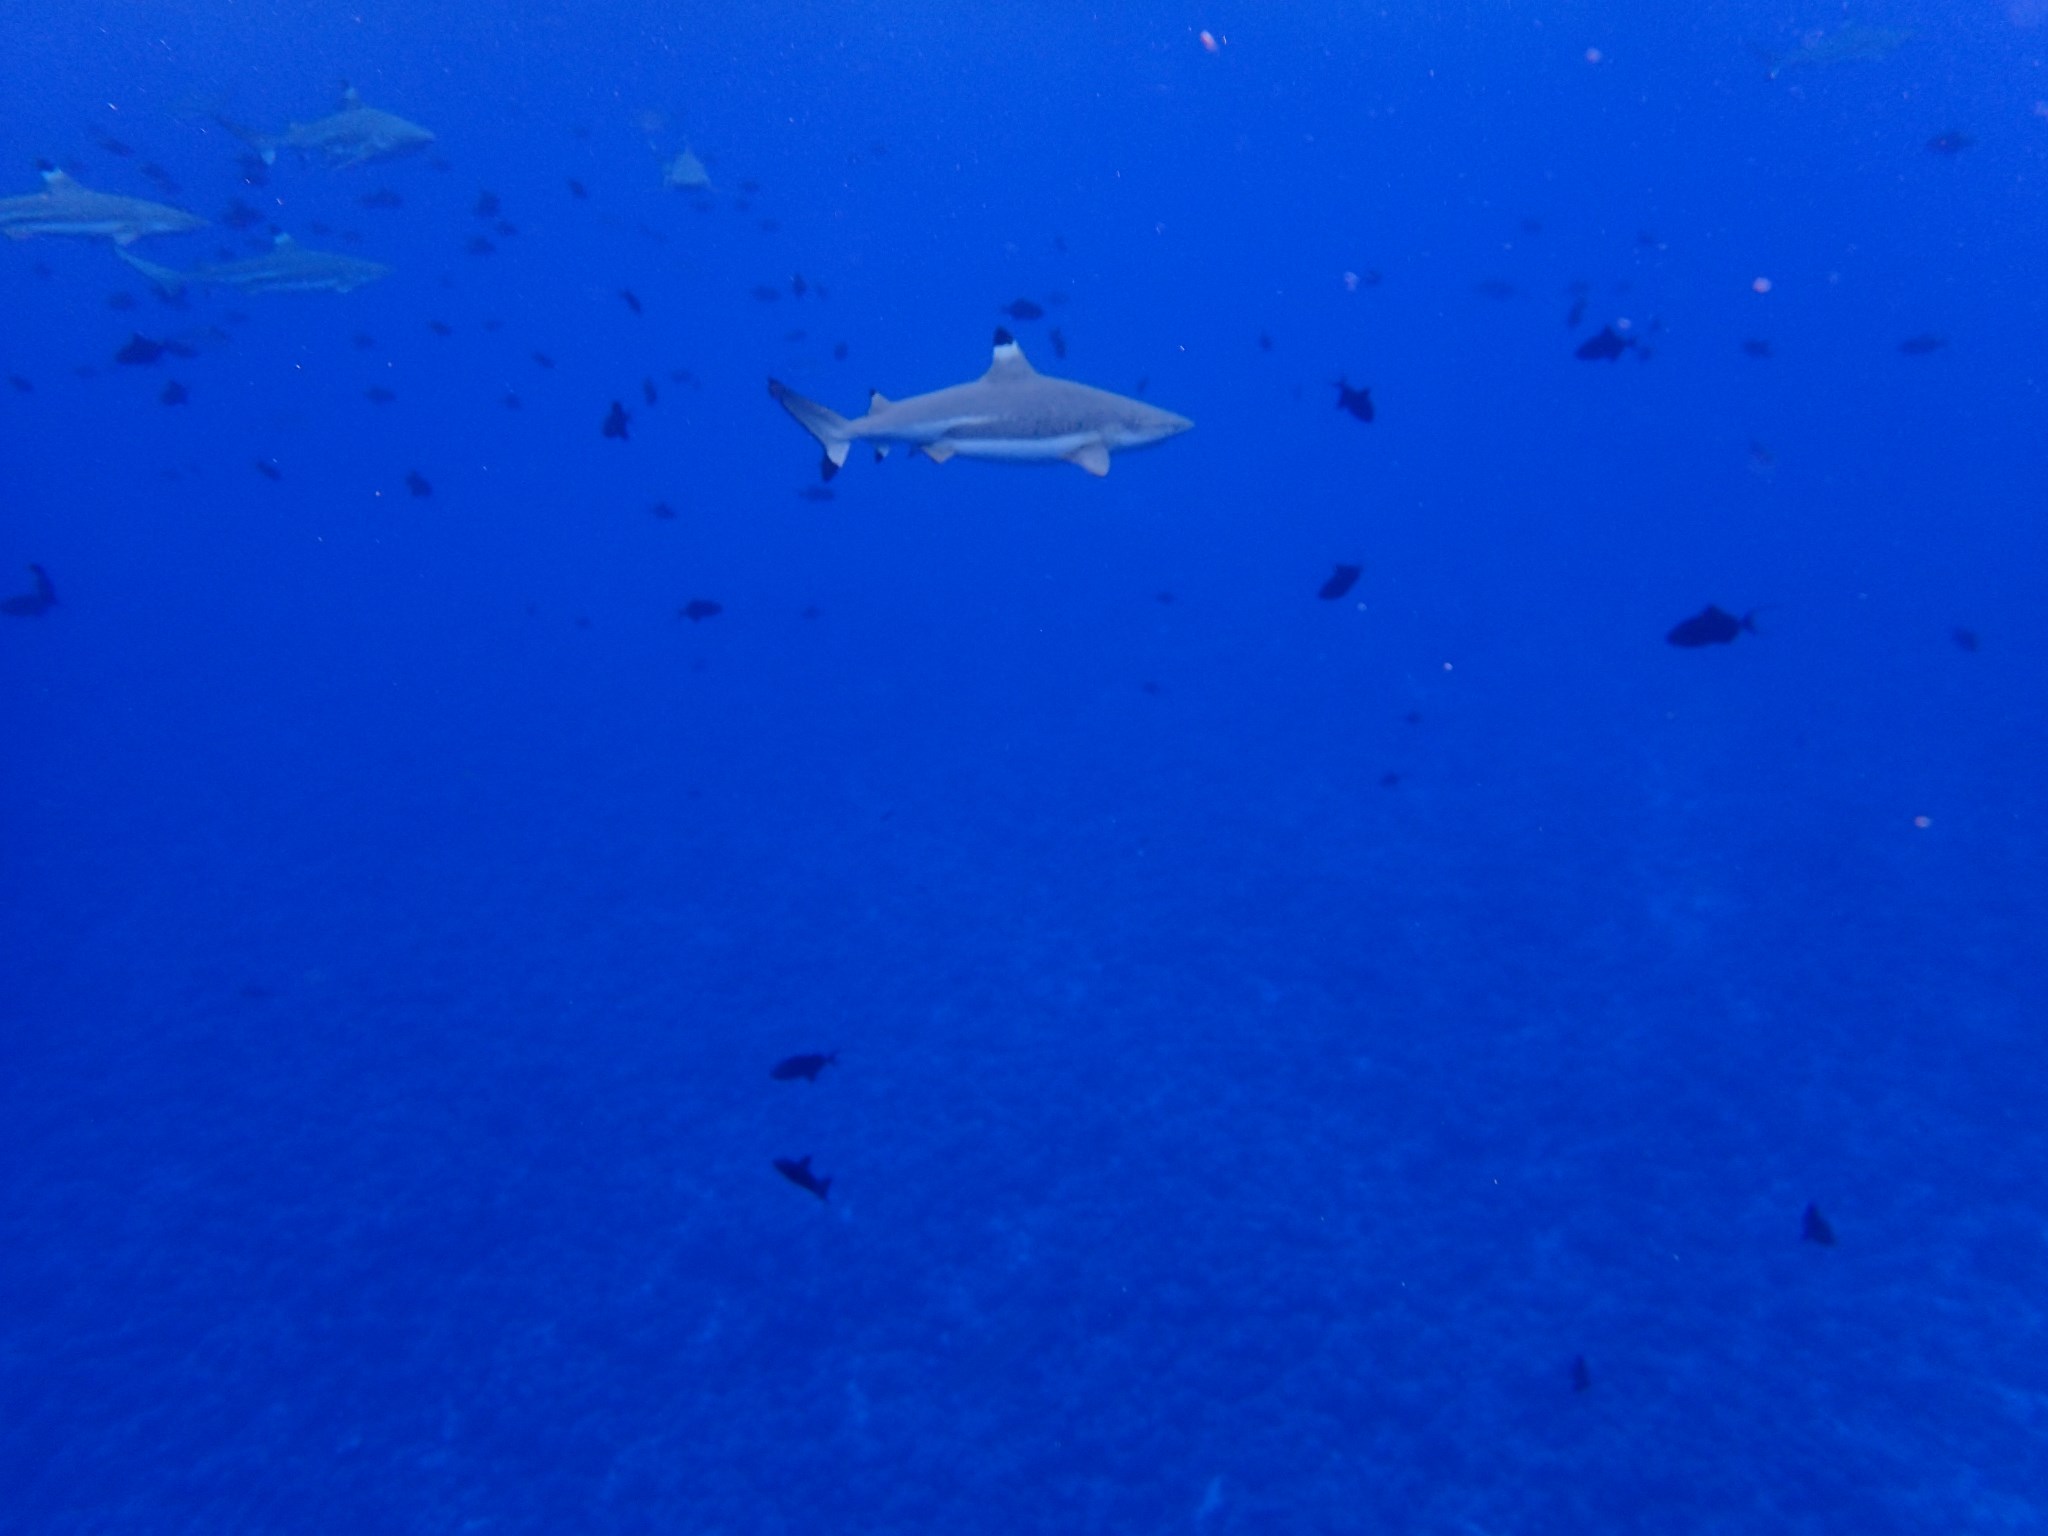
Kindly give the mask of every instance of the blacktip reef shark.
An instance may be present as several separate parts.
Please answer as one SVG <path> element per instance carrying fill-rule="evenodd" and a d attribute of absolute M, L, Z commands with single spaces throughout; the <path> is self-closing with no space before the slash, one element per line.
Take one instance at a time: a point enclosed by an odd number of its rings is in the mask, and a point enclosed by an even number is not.
<path fill-rule="evenodd" d="M 345 293 L 388 274 L 390 268 L 379 263 L 339 253 L 309 249 L 298 245 L 289 234 L 279 233 L 270 251 L 251 258 L 203 266 L 182 272 L 143 260 L 123 250 L 117 254 L 173 299 L 189 284 L 232 287 L 247 292 L 326 292 Z"/>
<path fill-rule="evenodd" d="M 43 235 L 105 237 L 124 247 L 146 236 L 187 232 L 206 227 L 206 220 L 178 208 L 141 199 L 89 190 L 46 161 L 40 168 L 45 185 L 42 192 L 0 200 L 0 232 L 19 241 Z"/>
<path fill-rule="evenodd" d="M 1813 31 L 1803 35 L 1798 46 L 1788 51 L 1776 51 L 1759 48 L 1753 50 L 1767 66 L 1767 79 L 1776 80 L 1791 70 L 1822 68 L 1842 63 L 1882 61 L 1912 39 L 1911 32 L 1900 29 L 1847 24 L 1832 31 Z"/>
<path fill-rule="evenodd" d="M 292 123 L 283 135 L 274 138 L 258 135 L 223 118 L 218 121 L 255 148 L 266 164 L 274 163 L 280 147 L 324 156 L 331 166 L 343 167 L 415 151 L 435 141 L 434 133 L 390 112 L 364 106 L 355 87 L 346 85 L 336 112 L 308 123 Z"/>
<path fill-rule="evenodd" d="M 770 379 L 769 392 L 823 446 L 822 476 L 829 481 L 843 465 L 853 440 L 869 440 L 879 459 L 898 443 L 941 463 L 958 456 L 1017 462 L 1070 462 L 1098 477 L 1109 473 L 1111 451 L 1153 444 L 1190 429 L 1192 421 L 1132 398 L 1037 373 L 1008 331 L 997 329 L 991 366 L 979 379 L 893 402 L 873 392 L 866 416 L 847 419 Z"/>

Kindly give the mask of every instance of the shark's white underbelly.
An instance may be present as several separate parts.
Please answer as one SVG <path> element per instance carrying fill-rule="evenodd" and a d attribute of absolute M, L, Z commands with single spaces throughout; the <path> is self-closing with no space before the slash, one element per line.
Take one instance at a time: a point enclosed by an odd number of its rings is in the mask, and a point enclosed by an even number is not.
<path fill-rule="evenodd" d="M 960 456 L 983 459 L 1026 462 L 1063 460 L 1084 446 L 1099 441 L 1099 434 L 1094 432 L 1076 432 L 1053 437 L 1022 438 L 974 437 L 944 439 Z"/>

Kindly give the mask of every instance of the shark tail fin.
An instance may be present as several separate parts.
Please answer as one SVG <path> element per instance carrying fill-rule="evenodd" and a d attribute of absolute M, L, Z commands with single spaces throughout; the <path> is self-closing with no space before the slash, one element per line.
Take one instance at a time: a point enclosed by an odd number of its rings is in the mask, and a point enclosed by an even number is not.
<path fill-rule="evenodd" d="M 134 255 L 126 249 L 117 247 L 116 254 L 125 262 L 150 280 L 166 297 L 175 298 L 181 295 L 186 285 L 186 276 L 172 269 L 146 260 Z"/>
<path fill-rule="evenodd" d="M 277 156 L 277 141 L 261 134 L 231 119 L 216 110 L 211 115 L 221 127 L 255 151 L 265 165 L 275 164 Z"/>
<path fill-rule="evenodd" d="M 822 446 L 824 453 L 821 469 L 823 479 L 830 480 L 845 463 L 853 436 L 852 425 L 847 419 L 789 389 L 779 381 L 770 378 L 768 391 Z"/>

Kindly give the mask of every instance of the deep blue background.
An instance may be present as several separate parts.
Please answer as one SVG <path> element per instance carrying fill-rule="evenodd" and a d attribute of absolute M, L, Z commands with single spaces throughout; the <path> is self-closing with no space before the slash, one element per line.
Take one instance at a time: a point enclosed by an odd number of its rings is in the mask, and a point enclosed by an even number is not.
<path fill-rule="evenodd" d="M 52 154 L 93 185 L 148 195 L 152 158 L 212 217 L 241 195 L 302 238 L 390 262 L 393 276 L 347 297 L 203 295 L 167 310 L 98 243 L 0 247 L 0 421 L 0 571 L 42 561 L 63 601 L 41 620 L 0 619 L 7 719 L 0 761 L 0 1528 L 12 1532 L 2015 1532 L 2048 1528 L 2043 703 L 2048 31 L 1994 0 L 1856 11 L 1915 34 L 1892 58 L 1766 78 L 1754 52 L 1841 19 L 1838 8 L 1479 4 L 1427 7 L 937 6 L 160 5 L 98 0 L 12 12 L 0 33 L 0 136 L 11 194 Z M 862 457 L 815 503 L 814 448 L 763 392 L 771 372 L 843 410 L 979 373 L 998 303 L 1070 295 L 1021 336 L 1037 363 L 1192 415 L 1197 429 L 1110 474 Z M 336 172 L 286 157 L 256 193 L 205 106 L 269 127 L 327 111 L 339 80 L 439 132 L 433 155 Z M 1758 615 L 1759 637 L 1688 653 L 1660 637 L 1708 600 Z M 660 186 L 658 159 L 690 141 L 720 184 L 706 212 Z M 141 370 L 110 361 L 131 330 L 197 338 L 202 356 Z M 1628 316 L 1653 358 L 1576 362 L 1590 327 Z M 769 1158 L 809 1152 L 836 1181 L 824 1207 L 774 1177 Z M 767 1081 L 780 1055 L 836 1047 L 843 1063 L 811 1087 Z M 520 232 L 469 256 L 483 188 Z M 234 241 L 220 229 L 142 249 L 185 266 Z M 1331 409 L 1340 372 L 1376 390 L 1371 428 Z M 1352 601 L 1314 600 L 1333 560 L 1367 567 Z M 1797 1240 L 1811 1198 L 1841 1234 L 1832 1251 Z M 634 406 L 631 443 L 598 436 L 611 398 Z M 1571 281 L 1592 285 L 1586 326 L 1564 328 Z"/>

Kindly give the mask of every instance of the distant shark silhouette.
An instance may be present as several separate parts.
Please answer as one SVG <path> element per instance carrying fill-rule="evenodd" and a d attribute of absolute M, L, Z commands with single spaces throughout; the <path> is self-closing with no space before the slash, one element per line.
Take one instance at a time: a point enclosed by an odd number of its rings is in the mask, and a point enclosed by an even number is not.
<path fill-rule="evenodd" d="M 181 233 L 206 227 L 207 220 L 169 205 L 87 189 L 59 169 L 46 163 L 41 172 L 45 185 L 43 192 L 0 200 L 0 232 L 18 241 L 45 235 L 109 238 L 123 247 L 149 235 Z"/>
<path fill-rule="evenodd" d="M 279 233 L 270 251 L 255 257 L 179 271 L 141 259 L 123 250 L 118 255 L 172 298 L 190 284 L 231 287 L 246 292 L 324 292 L 345 293 L 388 274 L 390 268 L 379 263 L 339 253 L 309 249 L 298 245 L 289 234 Z"/>
<path fill-rule="evenodd" d="M 275 162 L 280 147 L 323 156 L 331 166 L 342 167 L 419 150 L 436 139 L 432 132 L 390 112 L 364 106 L 355 87 L 346 85 L 336 112 L 311 122 L 291 124 L 281 136 L 261 136 L 224 118 L 216 119 L 256 150 L 266 165 Z"/>
<path fill-rule="evenodd" d="M 1192 421 L 1135 399 L 1037 373 L 1008 331 L 998 329 L 990 369 L 979 379 L 895 402 L 873 392 L 866 416 L 849 420 L 770 379 L 769 391 L 823 446 L 822 476 L 828 481 L 844 463 L 853 440 L 872 441 L 879 459 L 895 444 L 904 444 L 940 463 L 958 456 L 1018 462 L 1068 461 L 1099 477 L 1109 473 L 1111 451 L 1156 443 L 1192 428 Z"/>

